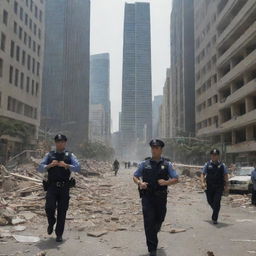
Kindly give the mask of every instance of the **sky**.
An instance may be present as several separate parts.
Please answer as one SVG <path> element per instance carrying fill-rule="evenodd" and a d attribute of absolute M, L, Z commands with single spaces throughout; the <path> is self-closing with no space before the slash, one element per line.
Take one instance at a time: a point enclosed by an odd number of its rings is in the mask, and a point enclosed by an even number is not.
<path fill-rule="evenodd" d="M 107 52 L 110 54 L 110 94 L 112 122 L 112 132 L 119 130 L 119 113 L 121 109 L 122 77 L 122 60 L 123 40 L 124 2 L 133 3 L 136 1 L 128 0 L 91 0 L 91 54 Z M 171 0 L 146 0 L 137 2 L 150 2 L 151 6 L 151 39 L 152 47 L 151 51 L 152 59 L 152 94 L 153 96 L 162 94 L 164 84 L 166 76 L 166 70 L 170 65 L 170 26 Z"/>

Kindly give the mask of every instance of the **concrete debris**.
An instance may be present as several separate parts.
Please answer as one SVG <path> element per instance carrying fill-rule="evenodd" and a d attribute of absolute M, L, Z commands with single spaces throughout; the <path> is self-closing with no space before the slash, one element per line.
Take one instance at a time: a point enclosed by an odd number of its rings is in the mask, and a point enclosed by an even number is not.
<path fill-rule="evenodd" d="M 17 235 L 13 235 L 14 239 L 18 242 L 25 243 L 36 243 L 40 241 L 40 238 L 35 236 L 27 236 Z"/>
<path fill-rule="evenodd" d="M 108 233 L 107 231 L 95 231 L 93 232 L 88 232 L 87 235 L 93 237 L 100 237 Z"/>
<path fill-rule="evenodd" d="M 186 229 L 171 229 L 170 233 L 177 233 L 186 232 Z"/>
<path fill-rule="evenodd" d="M 214 253 L 212 251 L 208 251 L 207 254 L 207 256 L 214 256 Z"/>

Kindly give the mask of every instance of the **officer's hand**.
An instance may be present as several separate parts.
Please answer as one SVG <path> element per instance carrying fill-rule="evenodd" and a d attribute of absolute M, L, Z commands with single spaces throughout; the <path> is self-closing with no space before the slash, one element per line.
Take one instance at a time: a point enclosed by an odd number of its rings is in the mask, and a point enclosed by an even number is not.
<path fill-rule="evenodd" d="M 59 167 L 62 167 L 66 169 L 68 168 L 68 163 L 67 165 L 64 161 L 60 161 L 58 164 Z"/>
<path fill-rule="evenodd" d="M 148 183 L 146 182 L 141 182 L 140 181 L 139 186 L 141 190 L 146 189 L 147 189 Z"/>
<path fill-rule="evenodd" d="M 162 179 L 159 179 L 158 182 L 159 185 L 162 186 L 166 186 L 167 185 L 167 181 Z"/>
<path fill-rule="evenodd" d="M 51 168 L 57 166 L 58 165 L 58 161 L 57 160 L 53 160 L 47 167 L 47 168 Z"/>

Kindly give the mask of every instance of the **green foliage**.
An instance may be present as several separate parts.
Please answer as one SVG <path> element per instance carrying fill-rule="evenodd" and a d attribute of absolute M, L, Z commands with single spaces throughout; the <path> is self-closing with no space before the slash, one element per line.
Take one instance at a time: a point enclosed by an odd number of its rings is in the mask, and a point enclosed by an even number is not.
<path fill-rule="evenodd" d="M 114 149 L 111 147 L 99 142 L 87 142 L 80 145 L 79 150 L 81 155 L 86 158 L 99 160 L 102 161 L 112 160 L 114 156 Z"/>
<path fill-rule="evenodd" d="M 8 135 L 14 137 L 18 137 L 22 139 L 24 143 L 24 144 L 28 143 L 29 137 L 32 135 L 30 134 L 34 134 L 34 128 L 28 124 L 26 124 L 20 121 L 7 119 L 1 119 L 0 122 L 0 136 L 4 135 Z"/>
<path fill-rule="evenodd" d="M 165 154 L 166 156 L 171 158 L 173 160 L 171 161 L 181 162 L 185 164 L 201 164 L 206 161 L 209 157 L 209 153 L 212 148 L 216 147 L 220 149 L 221 151 L 221 145 L 215 145 L 208 141 L 196 139 L 197 138 L 185 137 L 177 137 L 179 138 L 166 139 Z"/>

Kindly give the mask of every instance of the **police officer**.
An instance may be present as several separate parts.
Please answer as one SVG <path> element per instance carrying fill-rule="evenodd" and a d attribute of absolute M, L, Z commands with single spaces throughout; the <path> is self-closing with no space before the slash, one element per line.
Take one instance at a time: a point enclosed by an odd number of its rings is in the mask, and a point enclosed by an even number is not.
<path fill-rule="evenodd" d="M 56 223 L 55 233 L 57 237 L 56 239 L 57 243 L 62 241 L 62 235 L 64 230 L 66 215 L 69 205 L 69 201 L 70 179 L 71 171 L 78 172 L 80 171 L 80 165 L 77 159 L 74 154 L 69 152 L 70 151 L 65 150 L 66 146 L 67 138 L 65 135 L 59 134 L 55 136 L 56 150 L 48 152 L 38 167 L 38 171 L 42 172 L 47 171 L 48 175 L 46 202 L 45 209 L 48 220 L 48 227 L 47 231 L 49 235 L 52 234 L 55 223 Z M 57 218 L 56 220 L 55 213 L 57 208 Z"/>
<path fill-rule="evenodd" d="M 253 185 L 252 188 L 251 204 L 256 206 L 256 168 L 252 171 L 251 176 L 251 180 Z"/>
<path fill-rule="evenodd" d="M 169 160 L 162 157 L 162 152 L 165 145 L 163 141 L 159 140 L 152 140 L 149 144 L 151 148 L 152 157 L 148 158 L 140 164 L 134 174 L 133 180 L 139 187 L 140 194 L 142 199 L 142 206 L 144 221 L 144 226 L 148 250 L 150 256 L 156 255 L 156 252 L 158 244 L 158 239 L 157 235 L 165 218 L 167 209 L 166 207 L 167 201 L 168 186 L 172 185 L 178 182 L 178 177 Z"/>
<path fill-rule="evenodd" d="M 202 171 L 201 178 L 201 183 L 202 187 L 206 194 L 207 200 L 213 211 L 212 218 L 213 224 L 218 224 L 218 218 L 221 205 L 221 199 L 223 192 L 228 190 L 228 172 L 225 165 L 219 159 L 219 157 L 220 153 L 218 149 L 213 149 L 210 153 L 211 160 L 205 164 L 205 165 Z"/>

